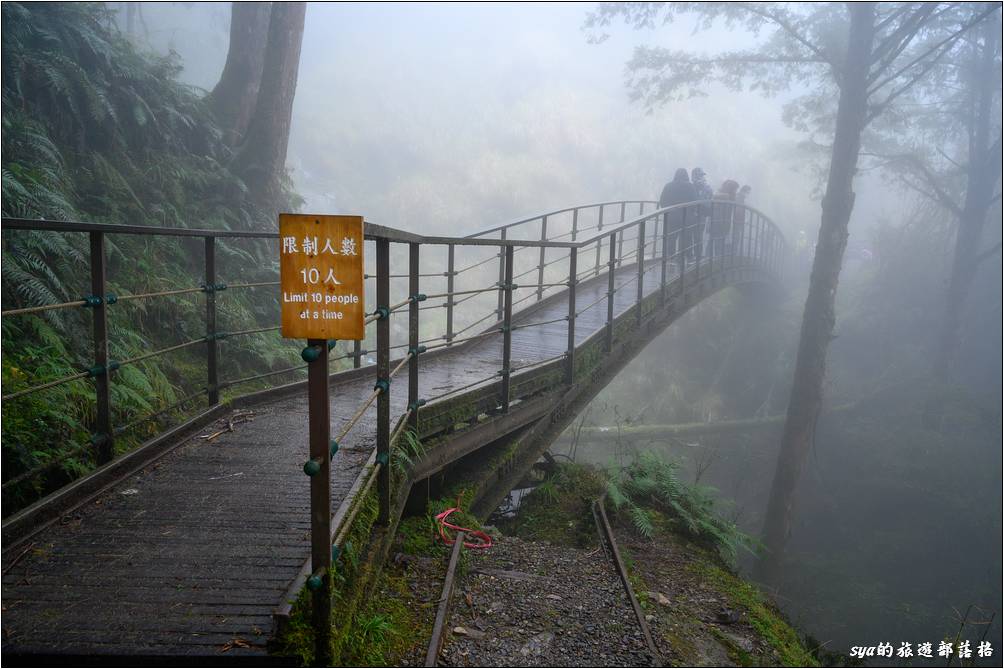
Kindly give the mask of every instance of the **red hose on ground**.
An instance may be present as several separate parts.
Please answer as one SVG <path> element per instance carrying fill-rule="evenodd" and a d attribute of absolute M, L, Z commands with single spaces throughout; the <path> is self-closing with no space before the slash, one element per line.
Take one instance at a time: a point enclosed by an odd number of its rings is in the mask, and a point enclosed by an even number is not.
<path fill-rule="evenodd" d="M 450 538 L 445 532 L 445 528 L 465 532 L 466 536 L 479 539 L 478 543 L 464 541 L 463 547 L 473 549 L 486 549 L 491 547 L 492 543 L 491 537 L 483 531 L 461 527 L 448 522 L 447 517 L 454 512 L 460 511 L 459 507 L 454 507 L 446 510 L 439 514 L 435 517 L 439 525 L 439 530 L 440 536 L 446 545 L 451 546 L 454 544 L 454 539 Z"/>

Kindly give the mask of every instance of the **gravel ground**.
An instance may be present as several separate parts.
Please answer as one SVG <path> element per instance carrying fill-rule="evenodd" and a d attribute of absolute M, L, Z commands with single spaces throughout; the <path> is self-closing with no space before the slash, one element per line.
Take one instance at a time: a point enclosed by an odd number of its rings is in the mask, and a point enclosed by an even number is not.
<path fill-rule="evenodd" d="M 651 660 L 628 598 L 611 562 L 601 549 L 585 550 L 534 542 L 526 542 L 514 537 L 500 537 L 488 551 L 467 551 L 466 572 L 457 582 L 449 624 L 450 633 L 440 657 L 440 666 L 650 666 Z"/>

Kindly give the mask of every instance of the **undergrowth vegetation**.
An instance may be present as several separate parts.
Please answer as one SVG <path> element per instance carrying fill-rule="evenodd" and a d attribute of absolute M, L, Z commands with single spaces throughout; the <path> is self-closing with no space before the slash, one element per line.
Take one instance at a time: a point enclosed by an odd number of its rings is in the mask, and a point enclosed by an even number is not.
<path fill-rule="evenodd" d="M 679 464 L 656 453 L 647 451 L 639 453 L 628 467 L 610 472 L 606 483 L 607 498 L 615 510 L 628 516 L 633 527 L 645 538 L 655 537 L 657 526 L 663 525 L 690 538 L 714 548 L 727 563 L 734 565 L 739 549 L 756 550 L 758 545 L 756 540 L 739 530 L 736 525 L 716 512 L 714 488 L 684 482 L 679 475 Z"/>
<path fill-rule="evenodd" d="M 257 209 L 230 164 L 233 156 L 200 91 L 177 81 L 181 66 L 176 55 L 161 56 L 136 49 L 115 27 L 112 12 L 99 3 L 11 3 L 3 3 L 2 82 L 2 212 L 4 217 L 226 230 L 275 230 L 272 213 Z M 3 402 L 4 510 L 10 513 L 94 466 L 88 442 L 94 430 L 94 389 L 90 380 L 82 379 Z M 75 307 L 3 318 L 2 375 L 4 395 L 74 374 L 93 366 L 90 309 Z M 89 242 L 87 234 L 4 230 L 2 280 L 4 310 L 76 301 L 89 294 Z M 196 393 L 179 411 L 192 412 L 205 402 L 206 358 L 204 346 L 193 346 L 122 367 L 111 375 L 113 424 L 133 426 L 117 438 L 117 451 L 124 451 L 161 430 L 157 422 L 133 422 Z M 205 274 L 202 239 L 109 234 L 105 240 L 109 292 L 121 296 L 200 287 Z M 206 336 L 205 297 L 198 293 L 122 301 L 108 307 L 110 359 L 120 360 Z M 289 367 L 298 363 L 297 348 L 269 332 L 222 341 L 220 375 L 226 381 Z M 275 281 L 275 250 L 271 241 L 216 240 L 217 282 Z M 278 322 L 278 303 L 270 290 L 257 288 L 222 292 L 217 298 L 217 331 L 230 331 L 272 326 Z M 288 186 L 274 209 L 294 210 L 300 202 Z M 255 385 L 240 385 L 239 392 L 295 378 L 286 373 Z M 178 419 L 183 414 L 171 410 L 165 419 Z M 25 472 L 38 472 L 23 480 L 12 479 Z"/>

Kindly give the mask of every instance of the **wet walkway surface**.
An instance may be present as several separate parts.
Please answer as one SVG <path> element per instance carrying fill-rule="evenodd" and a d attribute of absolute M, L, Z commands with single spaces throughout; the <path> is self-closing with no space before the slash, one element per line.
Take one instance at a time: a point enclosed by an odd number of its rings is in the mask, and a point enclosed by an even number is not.
<path fill-rule="evenodd" d="M 273 631 L 272 612 L 309 554 L 309 484 L 301 469 L 307 457 L 307 406 L 305 393 L 253 408 L 253 419 L 210 441 L 197 436 L 36 537 L 31 544 L 3 555 L 3 653 L 146 655 L 262 655 Z M 501 367 L 501 335 L 493 335 L 421 361 L 420 397 L 431 397 L 492 375 Z M 375 446 L 376 403 L 343 442 L 332 466 L 332 506 L 337 509 Z M 516 367 L 562 354 L 568 341 L 565 321 L 512 332 L 512 364 Z M 577 305 L 599 302 L 576 318 L 577 345 L 605 324 L 607 276 L 582 281 L 577 289 Z M 335 434 L 372 391 L 374 378 L 367 377 L 332 385 L 332 430 Z M 560 319 L 567 315 L 567 300 L 560 299 L 525 309 L 514 317 L 514 324 Z M 618 269 L 614 283 L 626 286 L 615 294 L 615 315 L 629 309 L 637 297 L 636 266 Z M 391 392 L 392 424 L 406 408 L 407 366 L 395 379 Z M 660 261 L 647 261 L 645 295 L 657 291 Z M 213 434 L 212 426 L 199 434 Z"/>

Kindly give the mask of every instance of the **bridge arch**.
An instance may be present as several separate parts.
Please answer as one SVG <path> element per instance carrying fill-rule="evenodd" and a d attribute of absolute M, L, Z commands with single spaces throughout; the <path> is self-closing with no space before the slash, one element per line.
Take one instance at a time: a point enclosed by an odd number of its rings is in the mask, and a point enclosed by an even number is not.
<path fill-rule="evenodd" d="M 605 202 L 560 209 L 461 237 L 436 237 L 366 223 L 367 252 L 375 257 L 375 271 L 367 277 L 368 339 L 331 356 L 352 367 L 331 375 L 333 433 L 340 446 L 332 471 L 332 490 L 336 490 L 331 541 L 337 557 L 350 534 L 373 530 L 373 551 L 386 547 L 411 485 L 489 443 L 520 433 L 525 446 L 498 464 L 498 482 L 517 469 L 518 459 L 533 456 L 638 350 L 690 308 L 725 286 L 778 283 L 785 265 L 786 243 L 775 223 L 755 208 L 719 201 L 699 201 L 660 209 L 650 200 Z M 108 579 L 99 606 L 113 611 L 117 580 L 133 574 L 127 567 L 79 582 L 79 573 L 92 571 L 86 561 L 93 551 L 72 552 L 95 537 L 115 536 L 123 546 L 161 546 L 158 537 L 145 535 L 170 525 L 178 517 L 203 517 L 207 526 L 227 527 L 231 518 L 210 518 L 213 508 L 232 515 L 254 495 L 283 500 L 291 512 L 304 512 L 306 484 L 301 469 L 307 456 L 303 394 L 304 381 L 220 401 L 220 390 L 291 370 L 268 371 L 242 379 L 220 379 L 219 359 L 228 354 L 222 340 L 279 329 L 262 323 L 225 333 L 217 325 L 216 303 L 223 290 L 265 289 L 274 282 L 220 282 L 215 261 L 216 246 L 222 241 L 249 239 L 276 244 L 277 234 L 3 219 L 3 229 L 87 234 L 91 238 L 91 294 L 77 304 L 27 305 L 4 311 L 4 318 L 58 308 L 90 308 L 95 326 L 95 368 L 83 374 L 93 380 L 98 414 L 93 447 L 102 466 L 67 488 L 4 520 L 5 550 L 16 551 L 32 535 L 69 547 L 64 555 L 78 556 L 53 564 L 14 565 L 51 579 L 51 590 L 73 595 L 75 587 L 95 588 L 94 578 Z M 107 410 L 109 384 L 115 384 L 115 368 L 137 361 L 108 359 L 107 310 L 118 300 L 159 299 L 178 290 L 205 293 L 207 336 L 143 355 L 144 360 L 182 347 L 205 347 L 207 387 L 198 396 L 208 399 L 208 409 L 127 455 L 110 458 L 113 438 L 124 426 L 112 424 Z M 115 235 L 161 235 L 205 244 L 205 274 L 201 287 L 170 287 L 160 293 L 109 296 L 105 283 L 106 239 Z M 104 507 L 152 503 L 142 510 L 148 525 L 110 528 L 99 508 L 76 534 L 65 534 L 55 522 L 69 510 L 78 509 L 180 445 L 144 482 L 150 493 Z M 236 477 L 225 490 L 171 472 L 212 449 L 222 472 L 258 457 L 256 476 Z M 256 418 L 255 437 L 225 434 L 211 445 L 190 440 L 205 425 L 239 407 L 270 407 Z M 279 625 L 310 574 L 309 563 L 272 565 L 286 585 L 266 610 Z M 213 562 L 229 549 L 213 545 L 163 548 L 190 551 L 187 560 L 198 567 L 184 577 L 200 583 L 228 578 Z M 56 602 L 39 631 L 40 637 L 20 636 L 15 650 L 53 649 L 61 625 L 73 624 Z M 301 535 L 261 536 L 262 550 L 281 542 L 285 552 L 308 554 Z M 6 615 L 20 630 L 39 622 L 31 617 L 46 606 L 27 606 Z M 43 392 L 67 378 L 5 393 L 4 401 Z M 156 610 L 149 619 L 130 618 L 120 624 L 157 626 Z M 407 432 L 422 440 L 422 451 L 407 451 Z M 381 511 L 376 519 L 366 514 L 370 498 Z M 122 635 L 122 645 L 136 641 L 137 635 Z M 172 504 L 155 504 L 157 496 L 170 497 Z M 221 533 L 217 541 L 233 541 L 233 533 Z M 30 469 L 7 480 L 35 475 Z M 63 651 L 74 652 L 72 636 Z"/>

